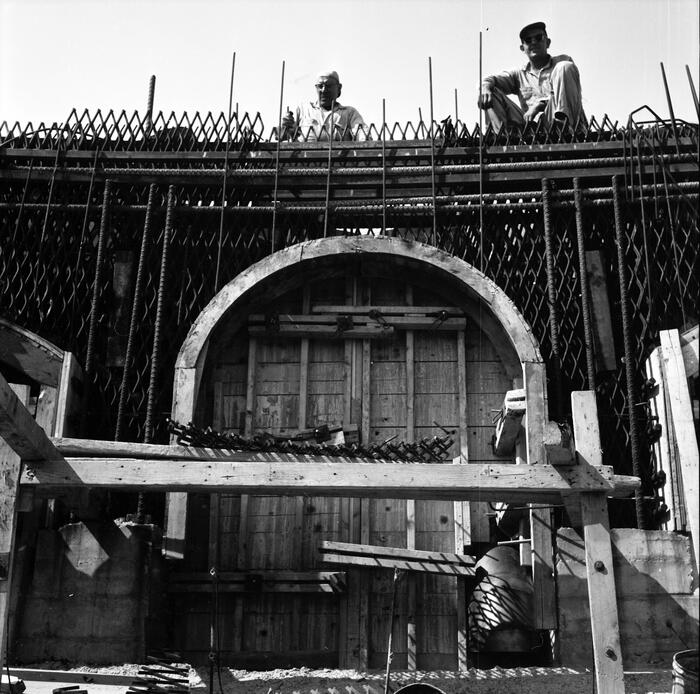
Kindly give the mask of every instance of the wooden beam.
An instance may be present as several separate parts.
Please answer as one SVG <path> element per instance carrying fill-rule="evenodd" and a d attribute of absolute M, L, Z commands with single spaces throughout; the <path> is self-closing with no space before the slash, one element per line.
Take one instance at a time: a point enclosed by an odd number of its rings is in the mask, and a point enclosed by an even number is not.
<path fill-rule="evenodd" d="M 585 465 L 568 466 L 491 464 L 443 465 L 412 463 L 317 462 L 313 456 L 286 455 L 288 462 L 258 462 L 255 454 L 251 454 L 248 462 L 213 460 L 201 463 L 178 460 L 147 460 L 128 458 L 71 458 L 24 464 L 21 480 L 22 485 L 44 487 L 50 490 L 82 486 L 157 491 L 195 491 L 274 495 L 320 495 L 368 498 L 408 498 L 458 500 L 463 499 L 556 502 L 562 492 L 598 491 L 613 496 L 628 496 L 640 485 L 637 477 L 615 475 L 611 466 L 597 468 Z"/>
<path fill-rule="evenodd" d="M 586 558 L 586 566 L 596 682 L 598 694 L 624 694 L 623 666 L 620 642 L 616 592 L 613 567 L 613 563 L 606 495 L 597 493 L 582 494 L 581 502 Z"/>
<path fill-rule="evenodd" d="M 13 588 L 11 579 L 13 575 L 14 551 L 16 537 L 19 484 L 21 465 L 20 457 L 10 445 L 0 438 L 0 647 L 3 657 L 7 652 L 8 629 L 14 629 L 14 621 L 11 617 Z M 15 385 L 11 387 L 8 383 L 7 387 L 22 408 L 29 400 L 30 388 L 25 385 Z"/>
<path fill-rule="evenodd" d="M 319 548 L 324 561 L 342 564 L 380 568 L 396 568 L 408 571 L 470 577 L 475 575 L 475 558 L 466 555 L 369 545 L 361 545 L 329 541 L 323 541 Z"/>
<path fill-rule="evenodd" d="M 585 258 L 587 273 L 587 277 L 591 300 L 591 316 L 593 327 L 596 362 L 598 371 L 611 371 L 617 369 L 617 363 L 613 337 L 612 322 L 607 284 L 607 276 L 601 250 L 586 251 Z"/>
<path fill-rule="evenodd" d="M 0 373 L 0 435 L 20 459 L 27 461 L 37 461 L 49 459 L 60 460 L 62 457 L 46 434 L 18 398 L 2 375 Z"/>
<path fill-rule="evenodd" d="M 243 572 L 223 571 L 218 573 L 217 591 L 228 593 L 337 593 L 345 592 L 346 573 L 337 571 L 286 571 L 254 570 Z M 165 589 L 169 592 L 212 592 L 211 577 L 205 571 L 195 573 L 174 573 Z"/>
<path fill-rule="evenodd" d="M 677 330 L 661 330 L 660 335 L 663 374 L 669 401 L 677 452 L 680 463 L 686 507 L 695 559 L 696 572 L 700 565 L 700 494 L 698 478 L 700 457 L 694 420 L 680 338 Z"/>
<path fill-rule="evenodd" d="M 407 330 L 406 336 L 406 442 L 414 442 L 415 438 L 415 333 L 411 330 Z M 407 600 L 406 635 L 407 639 L 407 671 L 417 671 L 417 623 L 416 619 L 417 605 L 417 577 L 409 575 L 406 588 Z M 411 549 L 416 549 L 416 503 L 414 499 L 406 499 L 406 548 Z M 406 292 L 406 299 L 408 304 L 412 303 L 412 288 L 408 286 Z"/>
<path fill-rule="evenodd" d="M 530 513 L 530 542 L 534 596 L 534 625 L 536 629 L 551 630 L 557 627 L 556 608 L 556 588 L 554 576 L 554 562 L 551 529 L 551 509 L 539 509 L 532 506 Z M 519 469 L 531 469 L 546 463 L 545 430 L 548 417 L 545 382 L 546 378 L 544 363 L 539 362 L 523 362 L 523 378 L 526 395 L 526 445 L 528 466 L 515 466 Z"/>

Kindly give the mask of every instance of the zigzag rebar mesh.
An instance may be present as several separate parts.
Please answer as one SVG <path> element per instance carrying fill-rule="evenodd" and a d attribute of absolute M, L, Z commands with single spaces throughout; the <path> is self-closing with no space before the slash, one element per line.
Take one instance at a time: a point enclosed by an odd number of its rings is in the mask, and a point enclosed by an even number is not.
<path fill-rule="evenodd" d="M 520 132 L 470 131 L 464 124 L 436 123 L 434 144 L 424 123 L 383 129 L 394 153 L 388 162 L 380 158 L 382 128 L 367 128 L 375 143 L 334 143 L 333 186 L 328 198 L 325 143 L 283 144 L 284 167 L 275 158 L 275 129 L 267 137 L 260 115 L 234 117 L 230 129 L 224 116 L 159 114 L 151 121 L 134 114 L 72 112 L 65 124 L 0 124 L 0 314 L 71 351 L 83 362 L 88 349 L 90 310 L 96 276 L 102 277 L 96 295 L 93 394 L 88 425 L 92 438 L 114 438 L 126 347 L 124 316 L 131 313 L 132 294 L 119 288 L 116 277 L 138 259 L 150 183 L 157 183 L 141 305 L 137 307 L 132 362 L 126 365 L 128 390 L 121 438 L 143 441 L 152 355 L 168 186 L 174 184 L 177 192 L 163 300 L 163 333 L 156 384 L 156 440 L 166 441 L 174 360 L 190 326 L 218 289 L 247 267 L 286 246 L 325 235 L 381 234 L 386 217 L 386 234 L 432 244 L 482 270 L 511 297 L 532 328 L 549 366 L 552 353 L 539 179 L 558 161 L 580 160 L 580 167 L 600 166 L 608 178 L 591 178 L 584 218 L 586 250 L 602 250 L 607 266 L 617 355 L 625 354 L 618 318 L 620 307 L 609 173 L 622 174 L 626 193 L 624 207 L 628 292 L 636 338 L 632 357 L 641 385 L 645 360 L 661 329 L 697 322 L 695 299 L 698 294 L 697 125 L 676 122 L 677 140 L 669 123 L 615 125 L 606 119 L 567 131 L 531 126 Z M 555 191 L 554 228 L 555 281 L 564 392 L 587 388 L 574 210 L 568 190 Z M 631 473 L 624 368 L 597 375 L 605 461 L 621 473 Z M 96 267 L 106 177 L 112 179 L 102 273 Z M 231 152 L 223 225 L 221 219 L 223 152 Z M 426 166 L 435 147 L 435 200 L 431 194 L 431 173 Z M 276 199 L 271 170 L 287 177 Z M 477 166 L 479 146 L 485 148 L 487 176 Z M 384 191 L 380 174 L 395 167 Z M 483 182 L 484 206 L 480 215 L 478 179 Z M 574 142 L 608 149 L 574 149 Z M 276 210 L 274 235 L 271 228 L 272 210 Z"/>

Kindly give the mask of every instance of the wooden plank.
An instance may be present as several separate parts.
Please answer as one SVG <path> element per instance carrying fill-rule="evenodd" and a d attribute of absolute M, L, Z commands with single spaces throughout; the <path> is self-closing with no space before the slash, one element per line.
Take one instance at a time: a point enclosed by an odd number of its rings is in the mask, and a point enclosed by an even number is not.
<path fill-rule="evenodd" d="M 687 378 L 697 378 L 699 371 L 700 332 L 698 324 L 680 334 L 680 339 L 684 364 Z"/>
<path fill-rule="evenodd" d="M 302 494 L 375 498 L 405 498 L 454 500 L 461 499 L 508 500 L 521 501 L 529 495 L 538 502 L 557 501 L 562 492 L 600 491 L 611 496 L 628 497 L 639 485 L 639 478 L 614 474 L 611 465 L 597 468 L 581 465 L 570 466 L 491 464 L 452 465 L 448 464 L 313 462 L 315 457 L 289 455 L 290 462 L 244 462 L 213 460 L 201 465 L 179 460 L 72 458 L 24 464 L 20 483 L 29 486 L 42 486 L 49 490 L 83 486 L 158 491 L 191 491 L 288 495 Z"/>
<path fill-rule="evenodd" d="M 52 386 L 42 385 L 39 390 L 39 394 L 36 405 L 35 420 L 48 436 L 52 436 L 55 430 L 56 420 L 57 401 L 58 389 Z"/>
<path fill-rule="evenodd" d="M 81 407 L 83 384 L 83 371 L 75 356 L 70 352 L 64 352 L 58 389 L 58 394 L 56 414 L 56 425 L 52 434 L 58 437 L 73 436 L 79 434 L 79 414 Z"/>
<path fill-rule="evenodd" d="M 434 321 L 437 314 L 444 312 L 450 317 L 462 317 L 465 315 L 463 311 L 456 307 L 436 306 L 400 305 L 374 305 L 370 306 L 364 305 L 312 305 L 311 310 L 313 314 L 325 313 L 332 314 L 345 314 L 368 315 L 370 311 L 379 313 L 384 316 L 430 316 Z"/>
<path fill-rule="evenodd" d="M 458 402 L 459 446 L 459 456 L 454 460 L 460 464 L 469 464 L 468 425 L 468 417 L 466 339 L 465 331 L 458 331 L 456 335 L 457 347 L 457 380 Z M 466 586 L 464 580 L 457 580 L 456 608 L 457 606 L 457 669 L 465 672 L 468 668 L 468 634 L 467 611 L 467 595 Z M 471 544 L 472 540 L 472 529 L 471 516 L 472 506 L 470 502 L 456 501 L 453 505 L 454 531 L 454 545 L 457 553 L 463 553 L 466 545 Z M 480 509 L 480 504 L 476 503 L 475 507 Z M 479 533 L 483 530 L 479 526 Z"/>
<path fill-rule="evenodd" d="M 361 441 L 368 444 L 371 439 L 370 421 L 371 401 L 371 357 L 372 345 L 370 341 L 366 339 L 362 341 L 361 403 Z M 358 669 L 365 670 L 369 667 L 369 627 L 370 623 L 369 604 L 369 577 L 364 574 L 358 576 L 360 584 L 359 609 L 359 646 Z M 369 541 L 371 529 L 370 522 L 370 504 L 368 499 L 363 496 L 360 501 L 360 543 L 367 545 Z"/>
<path fill-rule="evenodd" d="M 2 375 L 0 373 L 0 435 L 20 459 L 27 461 L 38 461 L 48 459 L 60 460 L 62 457 L 50 439 L 21 402 Z"/>
<path fill-rule="evenodd" d="M 412 443 L 415 439 L 415 372 L 414 333 L 409 329 L 406 333 L 406 355 L 406 441 Z M 407 670 L 414 672 L 417 668 L 417 649 L 416 628 L 417 586 L 415 576 L 409 576 L 407 582 L 407 608 L 406 633 Z M 416 549 L 416 503 L 414 499 L 407 499 L 406 504 L 405 516 L 406 538 L 406 548 L 411 549 Z M 408 287 L 407 292 L 407 302 L 410 303 L 412 293 Z"/>
<path fill-rule="evenodd" d="M 682 476 L 686 510 L 688 517 L 695 558 L 696 572 L 699 568 L 700 556 L 700 497 L 698 476 L 699 470 L 699 451 L 682 350 L 678 330 L 660 331 L 662 367 L 669 400 L 677 453 L 680 463 Z"/>
<path fill-rule="evenodd" d="M 377 557 L 355 556 L 343 554 L 325 553 L 323 561 L 349 566 L 375 568 L 385 568 L 389 569 L 396 568 L 404 571 L 422 573 L 437 574 L 451 576 L 472 577 L 476 573 L 473 568 L 454 566 L 443 564 L 433 564 L 428 562 L 386 557 Z"/>
<path fill-rule="evenodd" d="M 535 628 L 551 630 L 557 628 L 556 607 L 556 587 L 554 575 L 554 563 L 551 531 L 551 511 L 531 506 L 530 519 L 530 531 L 534 596 L 534 607 L 533 622 Z M 523 362 L 523 378 L 526 395 L 526 424 L 527 466 L 515 466 L 519 469 L 537 467 L 546 461 L 544 445 L 545 424 L 548 420 L 545 390 L 545 369 L 543 363 Z"/>
<path fill-rule="evenodd" d="M 0 645 L 3 655 L 7 653 L 8 628 L 14 629 L 12 609 L 16 592 L 12 583 L 17 525 L 17 504 L 20 487 L 19 482 L 21 467 L 21 460 L 17 452 L 4 439 L 0 438 L 0 516 Z M 8 397 L 10 393 L 16 402 L 16 407 L 21 407 L 26 411 L 25 405 L 29 402 L 30 388 L 26 385 L 10 385 L 0 376 L 9 393 L 5 397 L 5 401 L 13 399 Z"/>
<path fill-rule="evenodd" d="M 604 494 L 590 493 L 582 495 L 581 502 L 586 558 L 586 565 L 596 681 L 598 694 L 624 694 L 623 667 L 619 630 L 617 603 L 607 505 L 607 499 Z"/>
<path fill-rule="evenodd" d="M 602 466 L 602 453 L 595 391 L 588 391 L 575 391 L 571 393 L 571 406 L 574 442 L 577 462 L 589 465 Z M 580 527 L 581 523 L 580 506 L 580 501 L 577 497 L 564 495 L 564 502 L 573 527 Z"/>
<path fill-rule="evenodd" d="M 607 284 L 607 278 L 601 250 L 586 251 L 585 256 L 587 271 L 587 276 L 591 300 L 591 316 L 593 325 L 595 353 L 598 371 L 614 371 L 617 367 L 617 363 L 613 337 L 612 322 Z"/>
<path fill-rule="evenodd" d="M 251 336 L 277 336 L 337 339 L 355 339 L 359 340 L 372 339 L 383 339 L 393 336 L 395 332 L 393 328 L 380 325 L 369 325 L 343 330 L 339 330 L 336 326 L 316 325 L 293 325 L 280 325 L 278 329 L 272 330 L 264 326 L 258 326 L 252 325 L 248 327 L 248 331 Z"/>
<path fill-rule="evenodd" d="M 387 315 L 377 319 L 355 313 L 352 320 L 353 329 L 367 329 L 384 331 L 387 325 L 396 329 L 407 330 L 452 331 L 465 329 L 466 322 L 464 318 L 453 317 Z M 338 318 L 342 314 L 320 314 L 316 315 L 298 314 L 281 314 L 276 317 L 274 326 L 269 326 L 265 315 L 253 314 L 249 316 L 249 333 L 254 334 L 261 331 L 270 334 L 282 334 L 289 331 L 295 332 L 307 326 L 313 333 L 332 332 L 346 332 L 338 328 Z"/>
<path fill-rule="evenodd" d="M 423 562 L 438 566 L 443 565 L 452 567 L 473 568 L 476 562 L 472 556 L 454 553 L 419 550 L 407 548 L 393 547 L 382 545 L 370 545 L 329 541 L 322 541 L 318 547 L 323 554 L 330 552 L 338 555 L 357 556 L 364 556 L 372 559 L 387 558 L 409 561 L 418 563 Z"/>

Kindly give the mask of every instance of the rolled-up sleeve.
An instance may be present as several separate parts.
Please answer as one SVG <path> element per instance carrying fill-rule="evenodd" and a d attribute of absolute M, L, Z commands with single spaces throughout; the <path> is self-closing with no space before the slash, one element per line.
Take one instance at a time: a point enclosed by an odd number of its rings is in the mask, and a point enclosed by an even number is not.
<path fill-rule="evenodd" d="M 503 71 L 503 72 L 483 78 L 482 83 L 482 87 L 486 87 L 491 90 L 497 88 L 507 94 L 519 94 L 520 84 L 518 77 L 518 73 L 515 71 Z"/>

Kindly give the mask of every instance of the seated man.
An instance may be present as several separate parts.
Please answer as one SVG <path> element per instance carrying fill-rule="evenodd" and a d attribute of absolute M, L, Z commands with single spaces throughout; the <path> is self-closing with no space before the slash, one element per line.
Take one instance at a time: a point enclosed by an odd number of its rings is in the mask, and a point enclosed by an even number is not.
<path fill-rule="evenodd" d="M 483 78 L 478 106 L 486 111 L 487 122 L 499 131 L 504 124 L 521 126 L 536 119 L 540 113 L 547 126 L 556 121 L 573 125 L 586 119 L 582 108 L 579 70 L 568 55 L 550 56 L 547 51 L 551 43 L 544 22 L 535 22 L 524 27 L 520 33 L 521 49 L 529 59 L 523 67 Z M 517 94 L 521 107 L 508 98 L 506 94 Z"/>
<path fill-rule="evenodd" d="M 297 108 L 295 115 L 289 110 L 282 121 L 283 137 L 300 138 L 310 141 L 328 141 L 329 131 L 333 131 L 333 140 L 366 140 L 365 123 L 359 112 L 354 107 L 341 105 L 337 100 L 341 93 L 342 86 L 337 71 L 330 71 L 319 74 L 315 85 L 318 96 L 316 102 L 305 102 Z"/>

